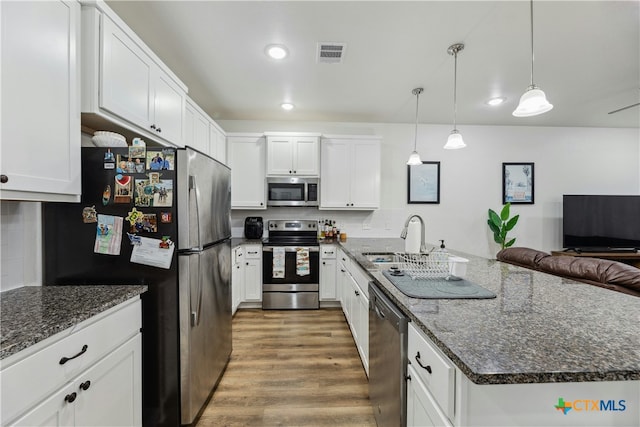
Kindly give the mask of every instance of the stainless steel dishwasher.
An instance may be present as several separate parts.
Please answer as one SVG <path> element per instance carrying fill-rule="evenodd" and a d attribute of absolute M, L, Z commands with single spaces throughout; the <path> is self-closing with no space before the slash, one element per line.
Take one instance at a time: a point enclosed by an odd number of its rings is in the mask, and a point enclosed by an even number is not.
<path fill-rule="evenodd" d="M 406 427 L 406 383 L 407 359 L 407 329 L 408 319 L 379 289 L 374 283 L 369 282 L 369 395 L 378 427 Z"/>

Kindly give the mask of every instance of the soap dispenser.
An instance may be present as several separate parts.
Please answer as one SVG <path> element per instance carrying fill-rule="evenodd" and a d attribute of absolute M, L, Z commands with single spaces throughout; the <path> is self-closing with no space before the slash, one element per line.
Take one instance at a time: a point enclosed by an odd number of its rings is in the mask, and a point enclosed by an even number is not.
<path fill-rule="evenodd" d="M 444 240 L 439 240 L 441 243 L 439 248 L 434 250 L 433 253 L 434 258 L 439 261 L 448 261 L 448 252 L 446 249 L 445 245 Z"/>

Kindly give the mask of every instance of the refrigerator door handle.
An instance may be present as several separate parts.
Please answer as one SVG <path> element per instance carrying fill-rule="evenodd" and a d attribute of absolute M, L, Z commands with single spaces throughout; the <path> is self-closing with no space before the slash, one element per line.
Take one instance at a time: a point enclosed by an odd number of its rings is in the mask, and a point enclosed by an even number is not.
<path fill-rule="evenodd" d="M 202 275 L 201 266 L 202 265 L 201 260 L 202 253 L 199 253 L 197 259 L 198 259 L 197 288 L 197 302 L 195 311 L 192 304 L 190 304 L 191 322 L 191 326 L 194 327 L 200 324 L 202 304 L 203 293 L 203 289 L 201 275 Z M 192 300 L 190 297 L 190 303 Z"/>
<path fill-rule="evenodd" d="M 203 250 L 200 222 L 200 211 L 199 207 L 200 201 L 200 192 L 198 188 L 196 177 L 195 175 L 189 175 L 189 191 L 193 190 L 195 194 L 195 204 L 196 212 L 197 226 L 198 244 L 197 249 L 201 251 Z"/>

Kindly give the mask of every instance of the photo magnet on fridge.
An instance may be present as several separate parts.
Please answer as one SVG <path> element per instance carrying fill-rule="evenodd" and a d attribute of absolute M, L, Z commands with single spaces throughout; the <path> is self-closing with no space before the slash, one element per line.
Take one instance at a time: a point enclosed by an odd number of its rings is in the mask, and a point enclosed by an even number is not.
<path fill-rule="evenodd" d="M 117 174 L 115 177 L 115 186 L 114 203 L 125 203 L 130 204 L 133 198 L 133 181 L 134 181 L 130 175 L 125 175 Z"/>

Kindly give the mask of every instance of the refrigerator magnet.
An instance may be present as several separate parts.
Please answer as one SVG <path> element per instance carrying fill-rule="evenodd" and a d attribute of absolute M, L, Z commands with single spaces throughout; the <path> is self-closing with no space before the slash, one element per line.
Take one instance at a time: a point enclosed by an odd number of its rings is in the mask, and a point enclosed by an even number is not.
<path fill-rule="evenodd" d="M 135 189 L 136 193 L 135 202 L 135 206 L 142 207 L 150 207 L 154 196 L 154 191 L 153 187 L 148 180 L 144 179 L 135 179 Z"/>
<path fill-rule="evenodd" d="M 97 221 L 97 212 L 95 208 L 95 205 L 92 206 L 83 208 L 82 216 L 84 224 L 85 223 L 96 223 Z"/>
<path fill-rule="evenodd" d="M 160 215 L 160 219 L 161 223 L 171 223 L 172 221 L 172 213 L 170 212 L 161 212 Z"/>
<path fill-rule="evenodd" d="M 170 249 L 173 244 L 169 236 L 162 236 L 161 240 L 159 243 L 159 248 L 162 249 Z"/>
<path fill-rule="evenodd" d="M 129 211 L 127 216 L 125 218 L 132 226 L 137 222 L 142 219 L 142 218 L 144 214 L 140 211 L 138 211 L 135 207 L 130 211 Z"/>
<path fill-rule="evenodd" d="M 136 245 L 141 245 L 142 243 L 141 237 L 135 234 L 129 233 L 127 231 L 127 235 L 130 241 L 131 245 L 138 246 Z"/>
<path fill-rule="evenodd" d="M 132 233 L 137 232 L 157 233 L 157 223 L 156 214 L 142 214 L 135 223 L 131 225 L 131 229 L 130 230 Z"/>
<path fill-rule="evenodd" d="M 112 153 L 110 148 L 108 148 L 104 156 L 104 160 L 105 164 L 107 162 L 115 163 L 115 157 L 113 151 Z"/>
<path fill-rule="evenodd" d="M 114 203 L 125 203 L 130 204 L 133 198 L 133 181 L 134 181 L 130 175 L 117 174 L 115 177 L 115 186 Z"/>
<path fill-rule="evenodd" d="M 109 202 L 111 197 L 111 186 L 107 184 L 103 192 L 102 198 L 102 202 L 105 207 Z"/>
<path fill-rule="evenodd" d="M 132 144 L 129 148 L 129 157 L 135 159 L 145 159 L 146 155 L 146 145 L 144 141 L 140 138 L 133 138 Z"/>

